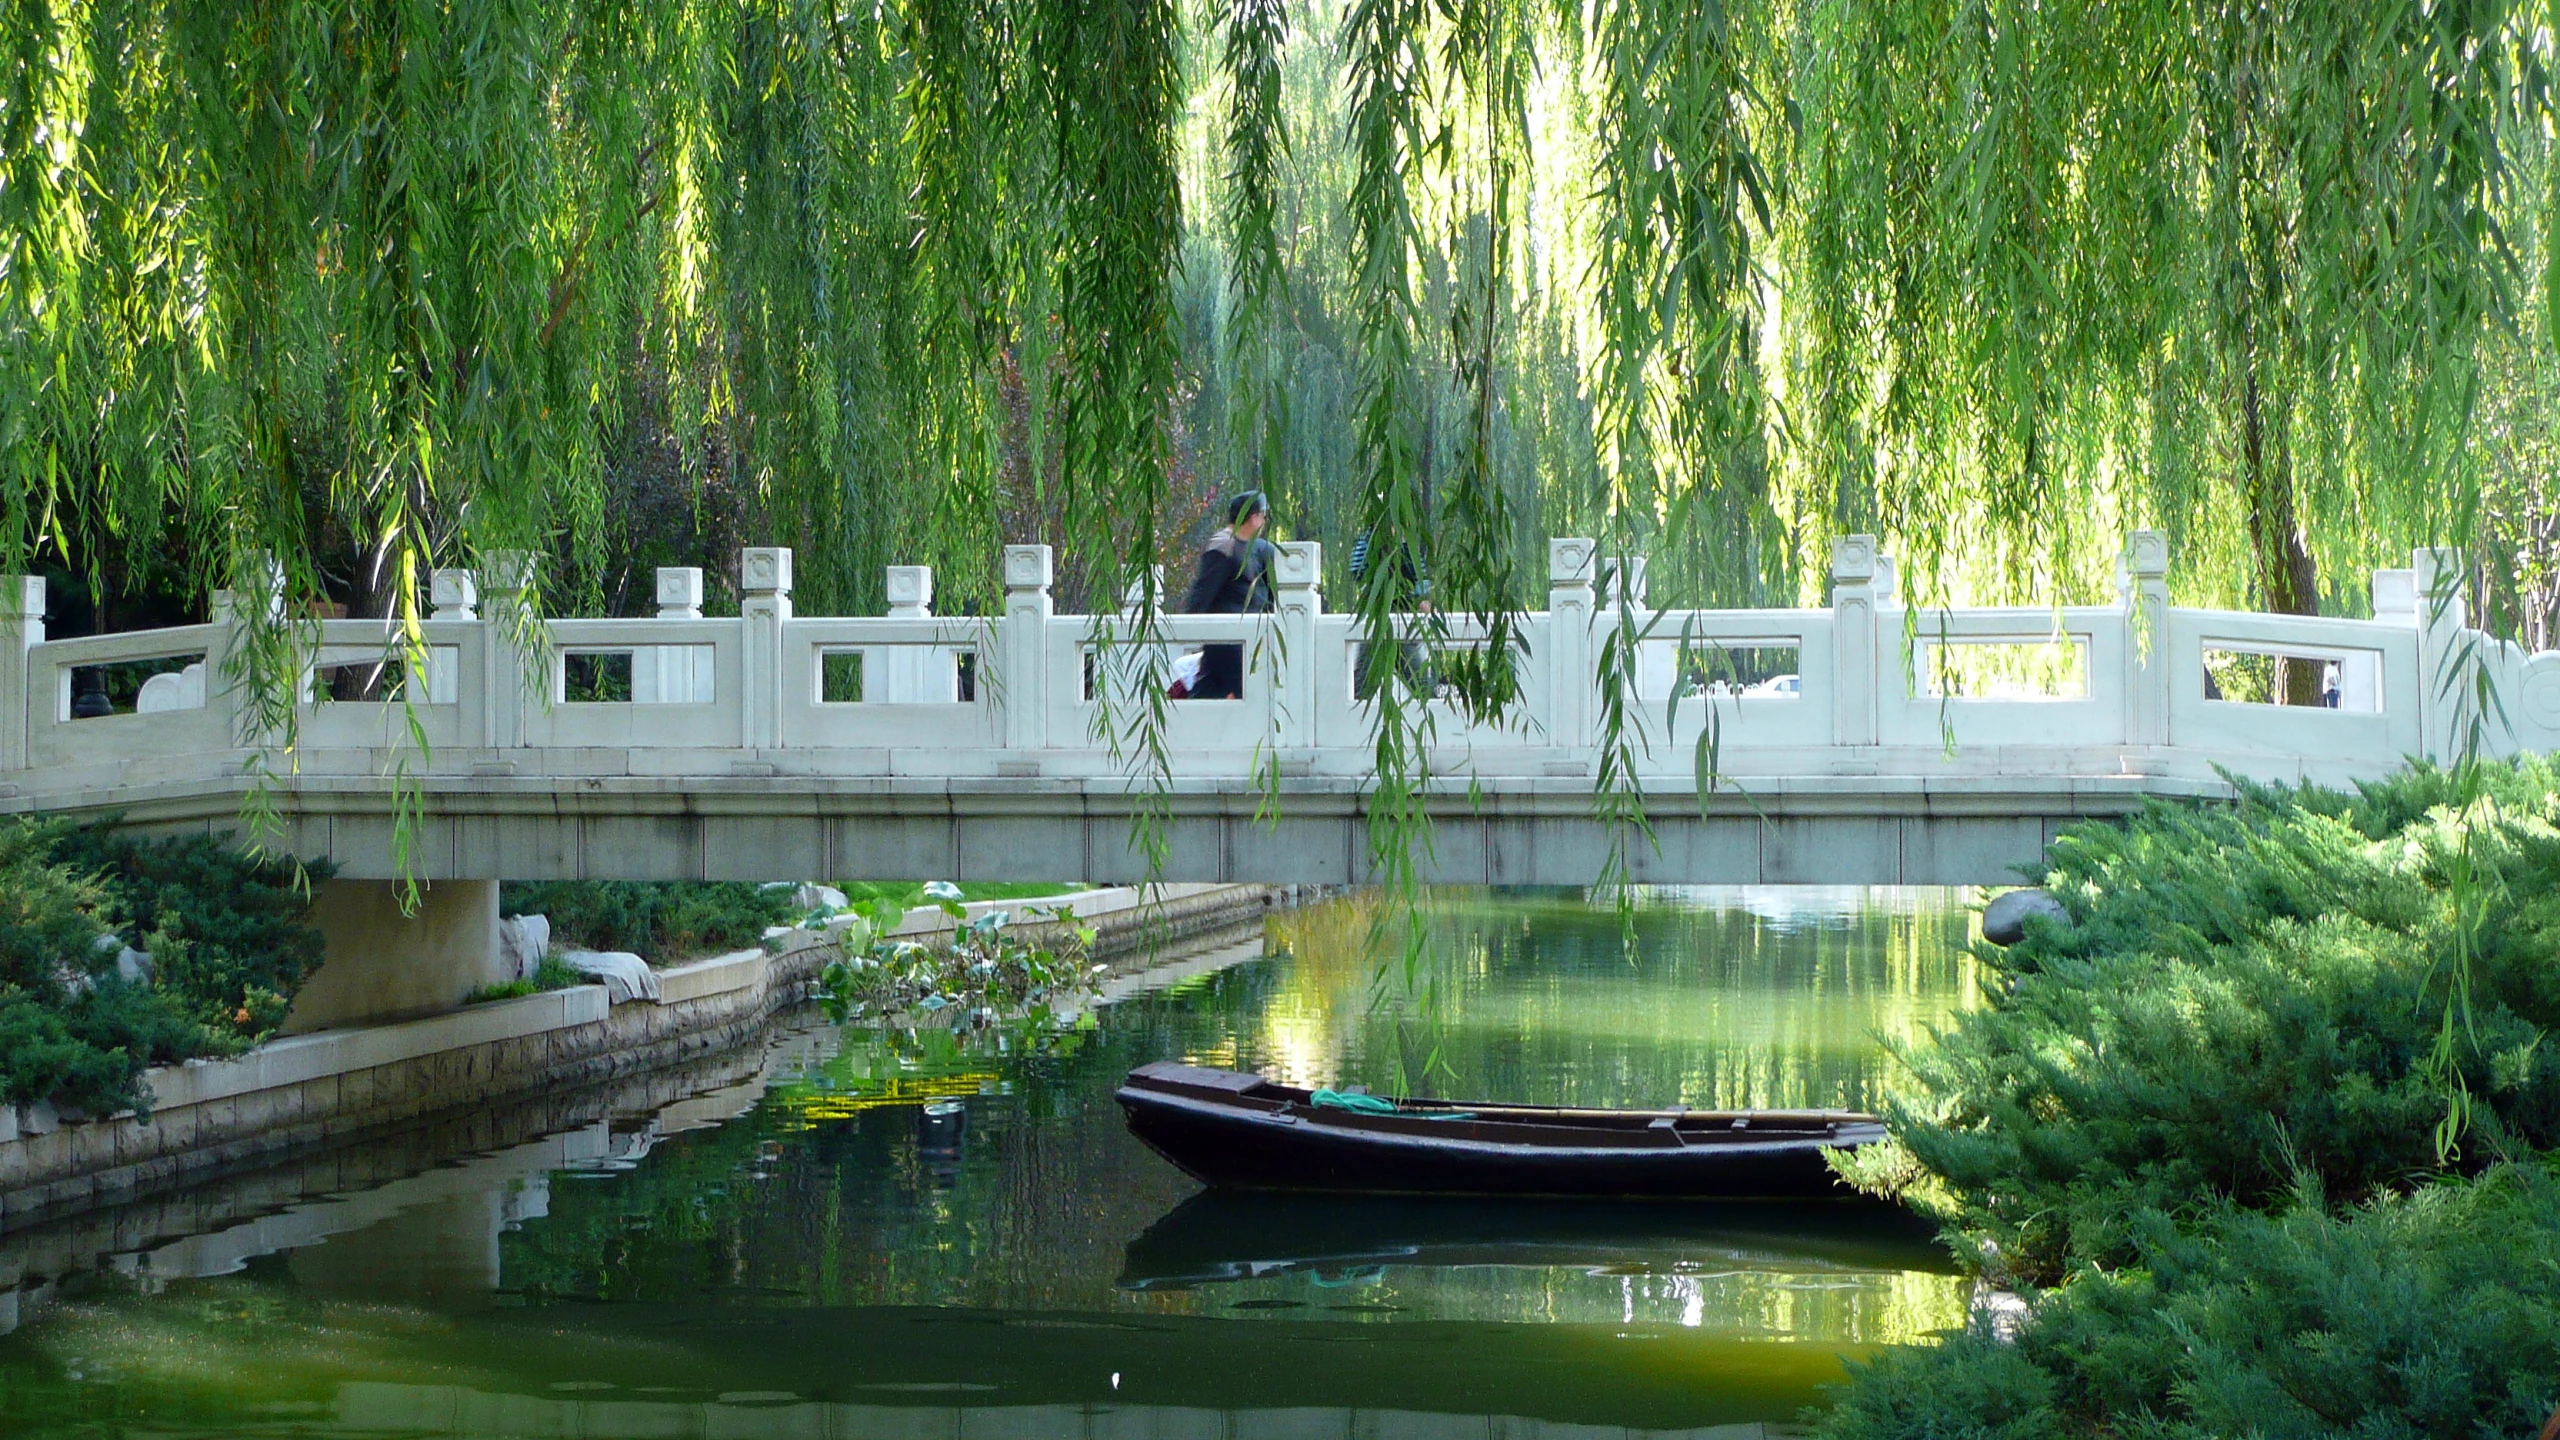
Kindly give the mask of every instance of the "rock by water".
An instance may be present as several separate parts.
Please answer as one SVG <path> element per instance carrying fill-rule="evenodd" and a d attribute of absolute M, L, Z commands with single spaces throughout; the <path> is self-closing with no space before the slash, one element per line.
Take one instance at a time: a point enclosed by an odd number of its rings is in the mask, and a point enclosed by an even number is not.
<path fill-rule="evenodd" d="M 2022 888 L 2006 892 L 1991 901 L 1982 915 L 1982 935 L 1991 943 L 2007 946 L 2024 938 L 2026 919 L 2032 915 L 2042 915 L 2061 928 L 2072 924 L 2068 911 L 2049 893 L 2037 888 Z"/>

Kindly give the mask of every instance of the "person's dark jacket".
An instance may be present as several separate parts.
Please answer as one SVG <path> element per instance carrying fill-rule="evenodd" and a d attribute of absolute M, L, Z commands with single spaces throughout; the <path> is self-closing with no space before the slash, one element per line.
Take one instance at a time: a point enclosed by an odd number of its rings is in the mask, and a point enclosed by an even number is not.
<path fill-rule="evenodd" d="M 1269 561 L 1276 549 L 1266 542 L 1241 540 L 1229 529 L 1220 529 L 1201 553 L 1198 569 L 1183 603 L 1184 614 L 1236 614 L 1269 612 L 1275 608 Z"/>

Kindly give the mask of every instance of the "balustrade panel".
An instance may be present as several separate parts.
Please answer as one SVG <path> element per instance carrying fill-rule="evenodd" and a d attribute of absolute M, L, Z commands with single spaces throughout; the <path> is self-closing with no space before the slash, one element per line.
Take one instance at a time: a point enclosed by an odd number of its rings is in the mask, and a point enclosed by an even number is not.
<path fill-rule="evenodd" d="M 156 769 L 184 764 L 188 757 L 236 749 L 235 715 L 221 671 L 229 627 L 205 624 L 44 642 L 27 650 L 28 757 L 33 768 L 145 763 Z"/>

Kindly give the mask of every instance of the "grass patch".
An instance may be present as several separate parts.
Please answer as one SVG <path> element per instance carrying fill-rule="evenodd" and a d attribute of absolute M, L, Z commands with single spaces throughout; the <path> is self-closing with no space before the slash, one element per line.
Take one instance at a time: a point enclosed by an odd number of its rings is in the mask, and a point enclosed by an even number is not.
<path fill-rule="evenodd" d="M 555 957 L 545 956 L 534 976 L 478 988 L 464 998 L 465 1005 L 517 998 L 592 982 L 588 977 Z"/>

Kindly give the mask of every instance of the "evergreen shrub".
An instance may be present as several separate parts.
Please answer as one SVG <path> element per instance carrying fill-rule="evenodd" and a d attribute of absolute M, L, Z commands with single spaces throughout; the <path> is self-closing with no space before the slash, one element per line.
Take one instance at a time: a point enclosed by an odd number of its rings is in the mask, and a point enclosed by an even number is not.
<path fill-rule="evenodd" d="M 590 949 L 635 953 L 656 963 L 759 945 L 767 928 L 798 918 L 791 889 L 724 882 L 555 881 L 506 884 L 502 890 L 501 908 L 509 915 L 541 914 L 548 918 L 554 943 Z"/>
<path fill-rule="evenodd" d="M 2051 1282 L 2075 1262 L 2122 1264 L 2134 1258 L 2135 1216 L 2281 1204 L 2305 1174 L 2343 1204 L 2399 1192 L 2439 1175 L 2477 1170 L 2501 1152 L 2560 1143 L 2560 1047 L 2541 1040 L 2560 1020 L 2560 785 L 2548 760 L 2490 766 L 2485 797 L 2463 817 L 2451 776 L 2423 766 L 2354 794 L 2245 786 L 2236 806 L 2155 805 L 2125 823 L 2077 826 L 2051 848 L 2045 885 L 2073 915 L 2068 928 L 2036 920 L 2018 945 L 1977 949 L 1995 977 L 1990 1004 L 1902 1054 L 1912 1091 L 1888 1106 L 1896 1143 L 1860 1154 L 1846 1166 L 1863 1186 L 1921 1204 L 1966 1234 L 1996 1275 Z M 2458 1010 L 2455 1067 L 2473 1104 L 2474 1130 L 2454 1156 L 2440 1155 L 2435 1130 L 2448 1109 L 2444 1081 L 2426 1070 L 2456 968 L 2457 856 L 2464 825 L 2472 829 L 2471 913 L 2479 915 L 2467 1010 Z"/>
<path fill-rule="evenodd" d="M 280 1024 L 300 984 L 322 960 L 322 937 L 307 923 L 308 901 L 290 861 L 251 857 L 204 835 L 142 841 L 99 826 L 81 828 L 60 821 L 0 820 L 0 1103 L 46 1102 L 94 1115 L 148 1106 L 137 1080 L 145 1066 L 198 1056 L 235 1054 Z M 131 980 L 118 973 L 118 954 L 128 945 L 150 953 L 150 976 Z"/>
<path fill-rule="evenodd" d="M 1817 1428 L 1824 1440 L 2049 1440 L 2098 1435 L 2184 1440 L 2246 1435 L 2266 1440 L 2402 1437 L 2461 1440 L 2533 1435 L 2560 1403 L 2560 1176 L 2544 1160 L 2497 1165 L 2474 1181 L 2445 1181 L 2333 1216 L 2315 1187 L 2301 1188 L 2277 1215 L 2228 1206 L 2183 1230 L 2161 1211 L 2145 1212 L 2129 1226 L 2132 1266 L 2087 1272 L 2039 1298 L 2012 1344 L 1974 1329 L 1934 1346 L 1897 1347 L 1852 1370 L 1852 1381 Z"/>

